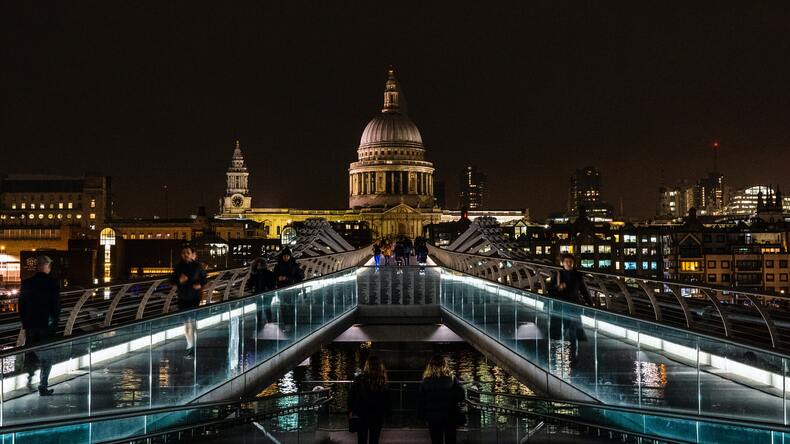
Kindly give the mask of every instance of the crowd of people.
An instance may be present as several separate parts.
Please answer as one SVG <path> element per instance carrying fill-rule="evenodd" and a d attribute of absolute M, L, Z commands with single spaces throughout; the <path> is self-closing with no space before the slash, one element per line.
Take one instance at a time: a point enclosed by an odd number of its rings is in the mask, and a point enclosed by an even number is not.
<path fill-rule="evenodd" d="M 418 393 L 417 416 L 427 424 L 432 444 L 456 444 L 456 429 L 466 424 L 466 418 L 462 408 L 465 397 L 465 391 L 460 381 L 455 376 L 446 359 L 439 354 L 430 359 L 424 371 Z M 387 371 L 382 361 L 377 356 L 370 356 L 366 361 L 362 372 L 355 377 L 348 394 L 347 405 L 349 420 L 349 430 L 357 433 L 358 444 L 378 444 L 382 428 L 391 411 L 391 399 L 387 386 Z"/>
<path fill-rule="evenodd" d="M 422 237 L 416 237 L 413 243 L 409 237 L 401 236 L 397 238 L 385 237 L 373 244 L 373 254 L 375 266 L 378 267 L 382 265 L 382 260 L 384 266 L 407 266 L 411 265 L 411 259 L 414 255 L 417 264 L 424 266 L 427 262 L 428 253 L 427 240 Z"/>

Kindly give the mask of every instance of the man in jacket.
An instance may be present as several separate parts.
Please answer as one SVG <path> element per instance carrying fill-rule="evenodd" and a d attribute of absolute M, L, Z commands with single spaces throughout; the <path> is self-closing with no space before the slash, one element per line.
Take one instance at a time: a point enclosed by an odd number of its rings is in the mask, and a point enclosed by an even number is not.
<path fill-rule="evenodd" d="M 593 301 L 585 284 L 583 276 L 575 267 L 575 259 L 571 253 L 564 253 L 561 257 L 561 262 L 562 268 L 558 273 L 557 280 L 553 289 L 550 295 L 563 300 L 570 302 L 593 306 Z"/>
<path fill-rule="evenodd" d="M 61 308 L 59 285 L 56 279 L 50 275 L 52 260 L 47 256 L 42 255 L 37 258 L 38 271 L 35 275 L 22 281 L 19 299 L 19 312 L 26 339 L 26 345 L 36 345 L 54 337 L 58 324 Z M 28 372 L 28 379 L 27 386 L 32 392 L 32 378 L 36 370 L 40 368 L 39 396 L 51 396 L 54 391 L 48 388 L 48 378 L 51 368 L 51 350 L 37 352 L 28 352 L 25 356 L 25 366 Z"/>
<path fill-rule="evenodd" d="M 273 270 L 277 288 L 281 288 L 301 282 L 304 278 L 304 272 L 293 257 L 290 249 L 287 247 L 282 250 L 278 258 L 278 261 Z"/>
<path fill-rule="evenodd" d="M 207 275 L 203 264 L 197 260 L 197 253 L 193 246 L 185 245 L 181 251 L 181 257 L 182 261 L 175 266 L 170 280 L 177 286 L 178 306 L 179 310 L 184 310 L 196 308 L 200 305 L 202 292 L 207 282 Z M 194 318 L 189 318 L 185 323 L 185 336 L 187 344 L 186 358 L 191 359 L 194 355 L 194 338 L 195 322 Z"/>

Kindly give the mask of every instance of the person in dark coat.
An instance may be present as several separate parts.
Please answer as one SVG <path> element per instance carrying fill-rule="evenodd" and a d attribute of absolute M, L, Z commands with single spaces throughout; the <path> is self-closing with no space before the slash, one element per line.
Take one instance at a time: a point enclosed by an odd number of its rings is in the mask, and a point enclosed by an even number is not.
<path fill-rule="evenodd" d="M 418 416 L 428 423 L 429 430 L 432 444 L 456 444 L 456 430 L 458 426 L 463 425 L 463 415 L 460 410 L 460 404 L 465 400 L 465 393 L 463 387 L 453 373 L 444 357 L 436 354 L 429 362 L 424 372 L 422 382 L 419 389 Z"/>
<path fill-rule="evenodd" d="M 375 266 L 376 269 L 378 269 L 380 265 L 381 260 L 382 250 L 378 243 L 374 243 L 373 248 L 372 248 Z"/>
<path fill-rule="evenodd" d="M 262 293 L 276 289 L 276 282 L 274 273 L 270 270 L 269 270 L 265 258 L 258 258 L 253 261 L 250 266 L 250 280 L 252 289 L 254 293 Z"/>
<path fill-rule="evenodd" d="M 207 276 L 204 265 L 197 260 L 197 253 L 193 246 L 185 245 L 181 251 L 181 257 L 182 261 L 175 266 L 170 280 L 177 286 L 178 306 L 179 310 L 184 310 L 196 308 L 200 305 L 202 292 L 207 282 Z M 192 358 L 194 355 L 194 339 L 195 321 L 193 317 L 185 321 L 185 336 L 187 344 L 186 358 Z"/>
<path fill-rule="evenodd" d="M 394 249 L 394 253 L 396 265 L 401 266 L 404 264 L 404 244 L 402 239 L 399 239 L 396 243 Z"/>
<path fill-rule="evenodd" d="M 348 396 L 348 406 L 349 418 L 358 418 L 357 430 L 358 436 L 358 444 L 378 444 L 385 419 L 391 412 L 390 396 L 387 387 L 387 379 L 386 370 L 380 359 L 376 356 L 370 356 L 366 361 L 363 372 L 356 377 L 351 385 Z"/>
<path fill-rule="evenodd" d="M 304 272 L 293 257 L 290 249 L 286 246 L 282 251 L 278 257 L 278 261 L 273 270 L 277 288 L 281 288 L 301 282 L 304 278 Z"/>
<path fill-rule="evenodd" d="M 404 238 L 403 241 L 403 261 L 406 266 L 410 265 L 410 258 L 413 252 L 413 244 L 410 238 Z"/>
<path fill-rule="evenodd" d="M 561 261 L 562 269 L 558 271 L 557 281 L 550 294 L 557 298 L 570 302 L 593 306 L 593 301 L 585 284 L 583 276 L 575 267 L 575 259 L 573 255 L 569 253 L 564 253 L 561 257 Z"/>
<path fill-rule="evenodd" d="M 61 304 L 58 281 L 50 275 L 52 260 L 46 256 L 39 256 L 37 260 L 38 270 L 35 275 L 22 281 L 19 299 L 19 313 L 23 328 L 25 332 L 26 345 L 35 345 L 47 341 L 55 336 L 61 310 Z M 47 351 L 29 352 L 25 354 L 25 364 L 28 374 L 27 388 L 32 391 L 32 378 L 36 370 L 40 368 L 39 396 L 51 396 L 54 391 L 48 388 L 48 379 L 52 364 L 50 355 L 51 351 Z"/>

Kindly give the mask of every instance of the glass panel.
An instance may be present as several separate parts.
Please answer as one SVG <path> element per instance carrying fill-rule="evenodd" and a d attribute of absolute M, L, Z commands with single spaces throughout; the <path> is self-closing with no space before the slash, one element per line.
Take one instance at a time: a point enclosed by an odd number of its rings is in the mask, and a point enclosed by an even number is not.
<path fill-rule="evenodd" d="M 442 291 L 450 296 L 441 302 L 445 309 L 471 323 L 482 333 L 491 337 L 543 369 L 604 403 L 615 405 L 669 409 L 674 412 L 763 421 L 781 424 L 785 422 L 787 364 L 781 356 L 708 338 L 689 332 L 537 295 L 445 269 L 440 275 Z"/>
<path fill-rule="evenodd" d="M 758 417 L 767 422 L 780 423 L 784 422 L 784 378 L 783 361 L 780 357 L 757 352 L 753 350 L 731 344 L 700 338 L 699 342 L 700 348 L 700 409 L 702 414 L 724 416 L 733 418 Z"/>
<path fill-rule="evenodd" d="M 105 413 L 116 413 L 122 410 L 183 405 L 256 365 L 270 358 L 296 340 L 317 330 L 355 306 L 356 276 L 352 270 L 309 281 L 298 286 L 212 305 L 189 311 L 133 324 L 20 353 L 11 353 L 2 357 L 3 371 L 2 425 L 8 425 Z M 54 395 L 41 400 L 38 391 L 43 367 L 50 370 L 47 388 L 55 391 Z M 32 375 L 32 392 L 27 387 L 28 370 Z M 111 437 L 113 428 L 133 428 L 119 424 L 108 429 Z"/>
<path fill-rule="evenodd" d="M 91 388 L 90 355 L 90 338 L 85 338 L 62 344 L 42 347 L 19 353 L 8 355 L 3 358 L 3 376 L 2 385 L 3 393 L 2 418 L 4 426 L 28 422 L 32 419 L 59 419 L 89 414 L 92 408 L 90 396 Z M 41 397 L 40 392 L 46 383 L 46 390 L 53 390 L 53 396 Z M 114 402 L 110 393 L 108 398 L 97 399 L 100 405 Z M 30 336 L 27 343 L 32 341 Z"/>
<path fill-rule="evenodd" d="M 150 351 L 151 375 L 151 407 L 175 406 L 192 399 L 196 396 L 195 387 L 196 376 L 195 367 L 195 358 L 187 356 L 188 344 L 186 337 L 187 328 L 191 332 L 195 323 L 196 311 L 186 313 L 150 321 L 147 325 L 149 326 L 151 347 Z"/>
<path fill-rule="evenodd" d="M 147 408 L 151 402 L 150 374 L 151 370 L 151 357 L 150 324 L 142 323 L 117 329 L 111 332 L 90 336 L 90 406 L 91 414 L 104 413 L 126 408 Z"/>

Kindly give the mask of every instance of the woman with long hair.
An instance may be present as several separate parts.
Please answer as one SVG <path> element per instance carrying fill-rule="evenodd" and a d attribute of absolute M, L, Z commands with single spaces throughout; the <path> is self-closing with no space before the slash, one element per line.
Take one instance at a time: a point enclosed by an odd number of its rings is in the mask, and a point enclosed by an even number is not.
<path fill-rule="evenodd" d="M 418 415 L 428 423 L 432 444 L 456 444 L 456 428 L 464 423 L 464 418 L 459 406 L 464 400 L 464 390 L 458 379 L 454 377 L 453 373 L 444 357 L 439 354 L 430 359 L 423 374 L 423 378 L 419 391 L 420 398 L 418 406 Z"/>
<path fill-rule="evenodd" d="M 362 373 L 356 376 L 349 391 L 348 404 L 349 419 L 358 434 L 358 444 L 378 444 L 384 421 L 390 412 L 390 399 L 387 387 L 388 382 L 386 369 L 382 361 L 376 356 L 369 356 L 366 361 Z"/>

